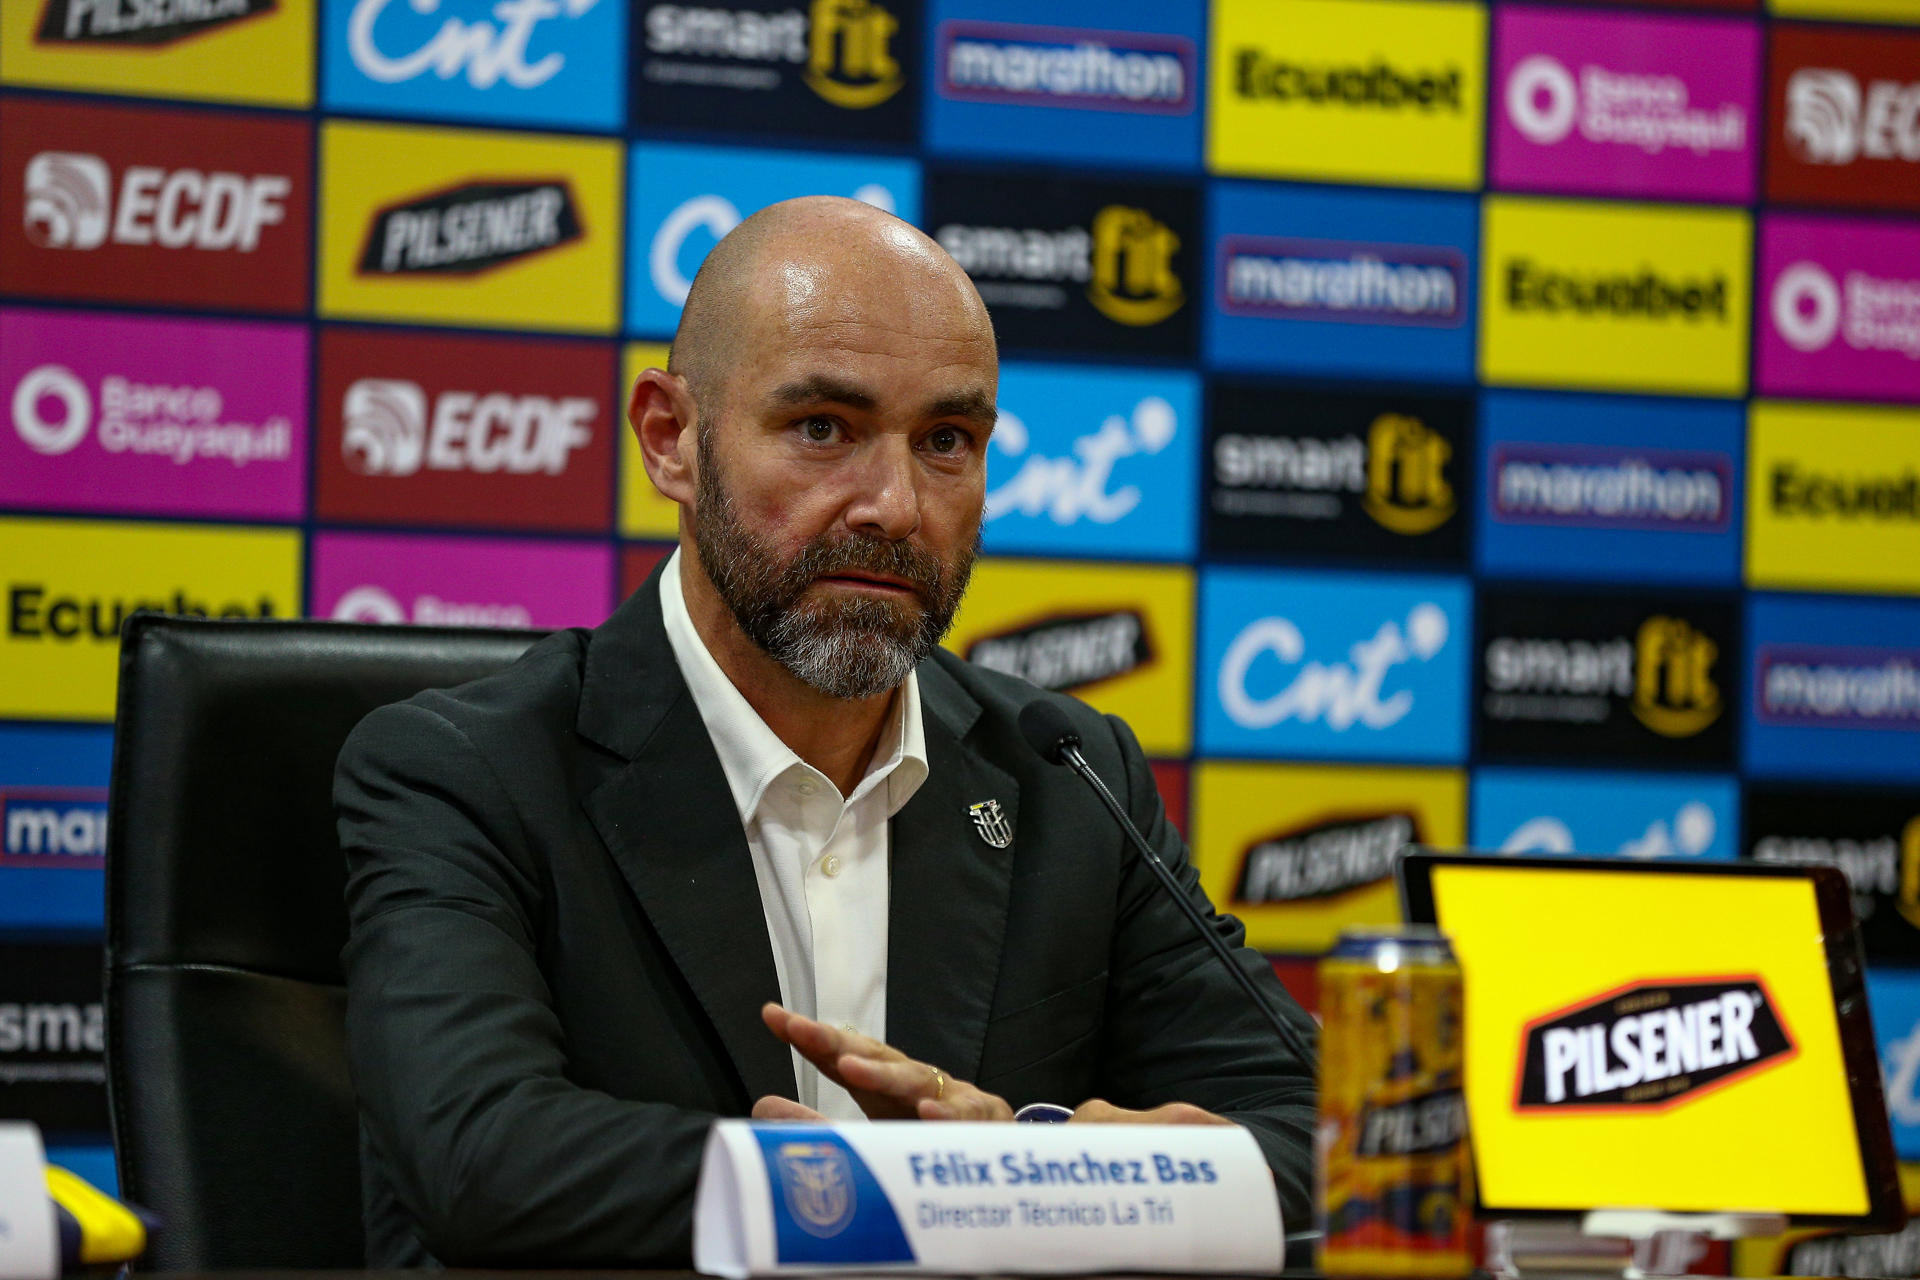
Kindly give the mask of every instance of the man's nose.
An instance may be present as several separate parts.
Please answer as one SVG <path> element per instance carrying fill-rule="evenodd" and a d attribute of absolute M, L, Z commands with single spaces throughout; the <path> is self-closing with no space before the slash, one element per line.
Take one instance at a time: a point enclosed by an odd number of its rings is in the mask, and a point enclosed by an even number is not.
<path fill-rule="evenodd" d="M 919 479 L 910 441 L 890 434 L 876 439 L 855 458 L 854 492 L 846 512 L 847 523 L 853 529 L 895 541 L 912 536 L 920 525 Z"/>

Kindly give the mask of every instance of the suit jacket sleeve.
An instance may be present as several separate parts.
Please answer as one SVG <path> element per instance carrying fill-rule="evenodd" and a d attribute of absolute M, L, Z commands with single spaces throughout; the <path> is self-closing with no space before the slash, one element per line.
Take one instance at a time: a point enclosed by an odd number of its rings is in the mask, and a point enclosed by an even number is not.
<path fill-rule="evenodd" d="M 1253 1133 L 1273 1171 L 1287 1232 L 1312 1226 L 1312 1156 L 1316 1106 L 1313 1063 L 1301 1061 L 1284 1047 L 1161 887 L 1145 861 L 1129 850 L 1121 884 L 1111 963 L 1110 1003 L 1104 1048 L 1104 1069 L 1114 1102 L 1144 1108 L 1181 1100 L 1241 1123 Z M 1167 818 L 1147 762 L 1129 728 L 1116 717 L 1107 717 L 1124 771 L 1125 793 L 1118 797 L 1154 849 L 1274 1007 L 1297 1028 L 1306 1044 L 1314 1044 L 1315 1025 L 1280 985 L 1268 962 L 1244 945 L 1245 929 L 1233 917 L 1216 913 L 1201 887 L 1181 836 Z"/>
<path fill-rule="evenodd" d="M 458 726 L 433 708 L 431 698 L 381 709 L 361 724 L 343 750 L 334 787 L 340 834 L 348 865 L 348 1048 L 367 1141 L 433 1255 L 447 1264 L 687 1266 L 692 1196 L 710 1116 L 667 1105 L 620 1100 L 570 1082 L 560 1023 L 537 961 L 536 924 L 543 916 L 543 871 L 491 765 Z"/>

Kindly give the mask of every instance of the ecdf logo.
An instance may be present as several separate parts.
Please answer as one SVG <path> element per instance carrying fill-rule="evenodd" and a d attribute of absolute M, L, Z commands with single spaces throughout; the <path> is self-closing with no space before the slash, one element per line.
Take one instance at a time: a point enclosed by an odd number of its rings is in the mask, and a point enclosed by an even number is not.
<path fill-rule="evenodd" d="M 447 391 L 438 396 L 430 412 L 422 387 L 408 380 L 360 379 L 348 388 L 343 405 L 342 455 L 350 469 L 368 476 L 407 476 L 421 470 L 454 471 L 562 474 L 574 452 L 592 442 L 591 420 L 598 414 L 598 404 L 590 398 Z"/>
<path fill-rule="evenodd" d="M 1796 157 L 1810 164 L 1845 166 L 1859 159 L 1920 162 L 1920 83 L 1881 79 L 1871 80 L 1863 92 L 1860 79 L 1842 68 L 1804 67 L 1794 72 L 1787 83 L 1785 137 Z"/>
<path fill-rule="evenodd" d="M 30 242 L 42 248 L 93 250 L 107 243 L 251 252 L 259 246 L 262 229 L 282 222 L 292 181 L 284 174 L 253 175 L 136 165 L 125 168 L 116 199 L 109 165 L 98 156 L 82 153 L 40 152 L 25 167 L 25 231 Z"/>

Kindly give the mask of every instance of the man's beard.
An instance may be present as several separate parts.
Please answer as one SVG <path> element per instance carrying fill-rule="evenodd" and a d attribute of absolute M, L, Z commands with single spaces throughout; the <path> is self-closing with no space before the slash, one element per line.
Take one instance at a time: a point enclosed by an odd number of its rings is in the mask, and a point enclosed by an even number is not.
<path fill-rule="evenodd" d="M 895 688 L 947 633 L 968 581 L 977 552 L 977 537 L 951 565 L 913 544 L 839 531 L 822 532 L 786 563 L 739 518 L 705 431 L 698 438 L 698 474 L 694 520 L 696 546 L 703 569 L 747 636 L 802 682 L 831 698 L 866 698 Z M 858 570 L 909 582 L 917 600 L 886 599 L 863 594 L 801 600 L 817 578 Z"/>

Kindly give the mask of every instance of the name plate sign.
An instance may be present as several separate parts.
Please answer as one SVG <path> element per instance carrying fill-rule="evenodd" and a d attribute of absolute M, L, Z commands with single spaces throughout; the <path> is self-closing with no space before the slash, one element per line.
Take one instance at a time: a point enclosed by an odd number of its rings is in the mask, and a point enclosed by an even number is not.
<path fill-rule="evenodd" d="M 896 1122 L 806 1125 L 724 1120 L 711 1127 L 696 1196 L 693 1261 L 700 1272 L 730 1278 L 826 1270 L 920 1270 L 945 1273 L 1053 1273 L 1113 1270 L 1179 1272 L 1274 1272 L 1282 1260 L 1282 1230 L 1271 1174 L 1251 1133 L 1238 1126 L 1038 1125 Z"/>
<path fill-rule="evenodd" d="M 61 1270 L 54 1206 L 48 1192 L 43 1149 L 38 1130 L 29 1123 L 0 1123 L 0 1280 L 56 1280 Z"/>

